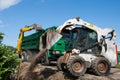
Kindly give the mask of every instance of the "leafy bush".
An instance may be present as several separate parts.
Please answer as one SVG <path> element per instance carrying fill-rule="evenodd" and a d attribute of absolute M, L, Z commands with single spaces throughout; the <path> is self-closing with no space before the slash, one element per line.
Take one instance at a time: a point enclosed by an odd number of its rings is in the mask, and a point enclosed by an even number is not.
<path fill-rule="evenodd" d="M 20 61 L 17 55 L 16 51 L 15 51 L 9 47 L 4 45 L 1 45 L 0 48 L 0 80 L 11 80 L 9 78 L 11 74 L 15 69 L 17 65 L 18 65 Z"/>

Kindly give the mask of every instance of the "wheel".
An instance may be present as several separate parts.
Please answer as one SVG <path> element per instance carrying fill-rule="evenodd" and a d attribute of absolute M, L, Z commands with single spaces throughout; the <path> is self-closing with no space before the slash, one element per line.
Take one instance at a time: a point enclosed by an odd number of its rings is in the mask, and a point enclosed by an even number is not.
<path fill-rule="evenodd" d="M 27 56 L 26 58 L 27 54 L 25 50 L 24 52 L 23 50 L 21 58 L 23 62 L 26 61 L 27 61 Z"/>
<path fill-rule="evenodd" d="M 29 63 L 32 59 L 32 52 L 29 50 L 25 50 L 27 51 L 23 51 L 22 54 L 22 61 L 29 61 Z"/>
<path fill-rule="evenodd" d="M 27 52 L 27 56 L 25 57 L 27 57 L 27 61 L 30 62 L 32 60 L 33 56 L 32 52 L 29 50 L 25 51 Z"/>
<path fill-rule="evenodd" d="M 66 71 L 67 69 L 66 65 L 67 64 L 63 63 L 63 56 L 60 56 L 57 61 L 57 66 L 58 70 L 62 71 Z"/>
<path fill-rule="evenodd" d="M 78 56 L 73 56 L 75 57 L 71 57 L 67 64 L 67 67 L 70 74 L 76 77 L 78 77 L 84 74 L 85 73 L 87 68 L 86 69 L 86 64 L 84 59 L 82 57 Z"/>
<path fill-rule="evenodd" d="M 92 65 L 91 63 L 93 73 L 99 76 L 105 76 L 109 74 L 110 72 L 111 64 L 106 58 L 102 57 L 99 57 L 97 58 L 92 61 Z"/>

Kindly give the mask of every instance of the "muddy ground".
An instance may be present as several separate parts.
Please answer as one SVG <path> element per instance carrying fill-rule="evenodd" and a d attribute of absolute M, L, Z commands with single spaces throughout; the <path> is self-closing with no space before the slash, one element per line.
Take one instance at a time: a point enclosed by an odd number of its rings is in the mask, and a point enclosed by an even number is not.
<path fill-rule="evenodd" d="M 115 68 L 111 68 L 111 71 L 109 76 L 96 76 L 92 73 L 87 73 L 82 76 L 78 78 L 76 78 L 72 76 L 71 76 L 65 72 L 59 71 L 58 71 L 56 66 L 55 64 L 51 64 L 51 66 L 46 66 L 38 64 L 34 69 L 32 72 L 27 71 L 28 67 L 30 63 L 29 63 L 24 62 L 20 64 L 19 69 L 16 70 L 20 70 L 15 74 L 14 75 L 14 79 L 12 80 L 120 80 L 120 69 Z"/>

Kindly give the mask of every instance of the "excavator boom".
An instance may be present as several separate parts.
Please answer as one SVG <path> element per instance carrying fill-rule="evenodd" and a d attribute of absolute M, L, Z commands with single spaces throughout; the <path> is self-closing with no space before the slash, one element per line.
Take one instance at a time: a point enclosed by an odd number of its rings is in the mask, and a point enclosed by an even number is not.
<path fill-rule="evenodd" d="M 25 26 L 25 27 L 20 29 L 20 32 L 18 40 L 17 49 L 17 54 L 18 52 L 21 56 L 22 52 L 21 45 L 22 44 L 22 40 L 24 36 L 24 32 L 25 32 L 35 29 L 37 30 L 37 28 L 41 29 L 41 26 L 37 24 L 34 24 L 30 26 Z"/>

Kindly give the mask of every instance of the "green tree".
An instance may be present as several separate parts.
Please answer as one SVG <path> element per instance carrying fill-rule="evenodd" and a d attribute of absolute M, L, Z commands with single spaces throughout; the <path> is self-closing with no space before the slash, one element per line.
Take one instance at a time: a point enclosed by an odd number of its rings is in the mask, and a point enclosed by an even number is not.
<path fill-rule="evenodd" d="M 4 33 L 1 33 L 0 31 L 0 45 L 3 39 Z"/>
<path fill-rule="evenodd" d="M 19 63 L 20 61 L 17 55 L 16 51 L 17 50 L 12 48 L 14 47 L 8 46 L 1 44 L 0 47 L 0 80 L 10 80 L 10 76 L 12 72 L 13 74 L 13 72 Z M 4 36 L 3 35 L 5 34 L 1 33 L 0 34 L 0 41 L 2 41 Z"/>

